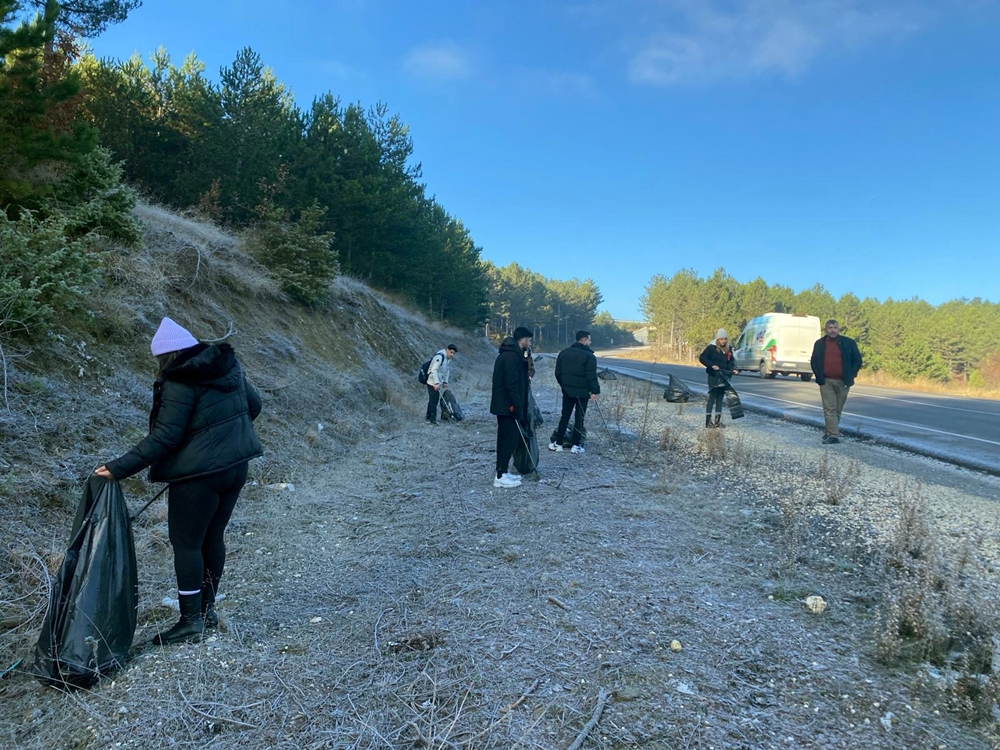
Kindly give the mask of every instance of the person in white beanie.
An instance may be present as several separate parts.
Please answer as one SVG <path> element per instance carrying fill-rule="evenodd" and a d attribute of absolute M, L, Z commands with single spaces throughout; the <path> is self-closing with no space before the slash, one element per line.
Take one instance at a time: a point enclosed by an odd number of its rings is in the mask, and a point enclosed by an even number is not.
<path fill-rule="evenodd" d="M 151 351 L 160 366 L 154 386 L 149 434 L 126 454 L 97 468 L 95 474 L 112 479 L 125 479 L 149 467 L 150 482 L 168 482 L 168 534 L 173 549 L 181 615 L 178 624 L 154 637 L 153 642 L 158 645 L 201 639 L 204 629 L 218 626 L 214 604 L 225 561 L 224 532 L 247 477 L 248 461 L 264 454 L 252 424 L 262 410 L 262 400 L 245 376 L 231 345 L 200 343 L 190 332 L 169 318 L 163 319 L 151 342 Z"/>
<path fill-rule="evenodd" d="M 728 333 L 723 327 L 717 330 L 714 342 L 709 344 L 701 354 L 699 360 L 706 368 L 708 383 L 708 395 L 705 424 L 706 428 L 722 428 L 722 406 L 728 379 L 739 372 L 736 368 L 732 350 L 728 343 Z M 715 411 L 714 424 L 712 420 L 713 406 Z"/>

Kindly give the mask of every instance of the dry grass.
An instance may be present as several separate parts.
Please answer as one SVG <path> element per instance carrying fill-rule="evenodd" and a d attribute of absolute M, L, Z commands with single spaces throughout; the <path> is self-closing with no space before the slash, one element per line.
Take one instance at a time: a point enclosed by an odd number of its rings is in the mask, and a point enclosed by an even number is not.
<path fill-rule="evenodd" d="M 916 392 L 994 400 L 1000 400 L 1000 389 L 994 388 L 974 388 L 965 383 L 957 382 L 949 382 L 945 383 L 918 378 L 907 380 L 892 376 L 883 371 L 875 372 L 869 372 L 862 370 L 859 374 L 856 382 L 860 385 L 867 385 L 884 387 Z"/>

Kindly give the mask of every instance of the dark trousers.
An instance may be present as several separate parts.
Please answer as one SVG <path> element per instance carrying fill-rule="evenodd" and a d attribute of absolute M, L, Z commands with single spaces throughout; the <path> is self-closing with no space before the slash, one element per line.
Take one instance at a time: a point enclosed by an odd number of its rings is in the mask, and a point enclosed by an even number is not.
<path fill-rule="evenodd" d="M 428 403 L 426 415 L 426 419 L 431 422 L 437 421 L 437 411 L 440 395 L 440 391 L 435 389 L 433 386 L 427 385 L 428 395 Z"/>
<path fill-rule="evenodd" d="M 711 414 L 714 405 L 715 412 L 720 415 L 723 409 L 724 397 L 726 389 L 723 387 L 717 387 L 708 389 L 708 398 L 706 408 L 706 414 Z"/>
<path fill-rule="evenodd" d="M 168 534 L 174 553 L 175 570 L 180 591 L 202 590 L 212 602 L 223 572 L 226 551 L 224 539 L 224 532 L 236 504 L 239 494 L 247 479 L 247 462 L 225 471 L 171 484 L 168 497 Z"/>
<path fill-rule="evenodd" d="M 497 432 L 497 452 L 496 475 L 498 479 L 508 471 L 510 461 L 521 439 L 520 431 L 515 417 L 497 416 L 498 427 Z"/>
<path fill-rule="evenodd" d="M 564 392 L 563 396 L 561 417 L 557 429 L 552 435 L 551 442 L 562 444 L 569 422 L 571 414 L 575 414 L 571 444 L 582 446 L 586 436 L 586 430 L 584 424 L 586 411 L 589 399 L 567 396 Z"/>

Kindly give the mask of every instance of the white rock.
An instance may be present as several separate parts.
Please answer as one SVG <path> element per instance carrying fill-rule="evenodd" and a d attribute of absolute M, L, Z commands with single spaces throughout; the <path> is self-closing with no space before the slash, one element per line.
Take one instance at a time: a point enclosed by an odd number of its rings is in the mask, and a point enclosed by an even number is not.
<path fill-rule="evenodd" d="M 809 611 L 815 614 L 822 614 L 828 606 L 822 596 L 810 596 L 805 599 L 805 605 Z"/>
<path fill-rule="evenodd" d="M 893 712 L 889 711 L 882 717 L 881 716 L 880 722 L 885 730 L 887 732 L 891 731 L 892 727 Z"/>

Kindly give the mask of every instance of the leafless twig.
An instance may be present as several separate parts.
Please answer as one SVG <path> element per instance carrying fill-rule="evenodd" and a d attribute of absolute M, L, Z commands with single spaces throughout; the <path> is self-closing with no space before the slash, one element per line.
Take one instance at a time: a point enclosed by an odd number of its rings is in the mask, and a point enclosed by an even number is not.
<path fill-rule="evenodd" d="M 569 746 L 568 750 L 580 750 L 590 733 L 597 725 L 610 697 L 610 693 L 605 688 L 601 688 L 599 694 L 597 704 L 594 712 L 590 719 L 577 736 L 573 743 Z"/>
<path fill-rule="evenodd" d="M 187 707 L 197 714 L 211 721 L 234 724 L 234 725 L 251 729 L 260 729 L 256 725 L 225 717 L 221 717 L 207 713 L 197 708 L 189 701 L 184 692 L 178 680 L 178 690 L 181 697 Z"/>

